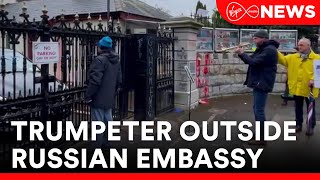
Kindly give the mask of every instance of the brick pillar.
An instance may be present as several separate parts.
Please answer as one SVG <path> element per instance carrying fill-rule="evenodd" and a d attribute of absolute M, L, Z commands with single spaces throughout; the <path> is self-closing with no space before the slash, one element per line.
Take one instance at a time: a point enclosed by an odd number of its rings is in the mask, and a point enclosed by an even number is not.
<path fill-rule="evenodd" d="M 188 109 L 190 85 L 189 80 L 187 74 L 184 69 L 184 66 L 188 66 L 194 79 L 196 80 L 196 47 L 197 35 L 199 31 L 203 25 L 194 21 L 192 18 L 184 17 L 176 18 L 168 21 L 161 24 L 173 29 L 175 38 L 177 38 L 174 45 L 175 45 L 174 49 L 175 53 L 175 72 L 174 76 L 175 86 L 175 108 Z M 193 108 L 197 106 L 199 101 L 199 92 L 196 86 L 196 81 L 191 87 L 191 107 Z"/>

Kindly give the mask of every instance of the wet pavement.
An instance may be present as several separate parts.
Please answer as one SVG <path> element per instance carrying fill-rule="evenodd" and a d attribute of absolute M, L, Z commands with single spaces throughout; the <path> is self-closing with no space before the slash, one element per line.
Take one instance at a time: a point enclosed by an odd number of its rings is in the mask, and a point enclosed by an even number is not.
<path fill-rule="evenodd" d="M 135 159 L 137 155 L 136 148 L 159 148 L 162 153 L 166 153 L 169 149 L 187 148 L 192 150 L 193 154 L 193 161 L 197 158 L 198 152 L 202 149 L 206 149 L 213 163 L 216 160 L 214 154 L 217 149 L 222 148 L 226 149 L 230 152 L 237 148 L 245 150 L 244 156 L 246 160 L 245 168 L 239 169 L 232 168 L 230 165 L 227 169 L 209 168 L 204 164 L 200 169 L 188 169 L 188 171 L 196 171 L 215 172 L 228 171 L 251 172 L 255 171 L 260 172 L 273 172 L 277 171 L 282 172 L 320 172 L 320 131 L 319 124 L 317 124 L 314 136 L 308 138 L 305 134 L 306 129 L 304 125 L 303 132 L 296 134 L 292 134 L 297 136 L 296 141 L 286 142 L 283 139 L 283 134 L 275 141 L 268 142 L 266 146 L 252 146 L 245 142 L 238 139 L 239 129 L 232 129 L 231 141 L 226 140 L 226 132 L 225 128 L 218 127 L 219 134 L 218 138 L 213 141 L 207 141 L 202 136 L 191 142 L 186 141 L 181 138 L 179 128 L 186 121 L 188 121 L 188 111 L 183 112 L 171 112 L 156 118 L 155 123 L 158 121 L 165 121 L 170 122 L 172 128 L 170 132 L 171 141 L 148 141 L 150 142 L 141 141 L 141 128 L 135 128 L 133 133 L 134 141 L 129 143 L 128 139 L 128 129 L 122 125 L 121 130 L 121 142 L 116 142 L 112 143 L 115 148 L 127 148 L 129 153 L 128 158 L 134 167 L 136 163 Z M 215 98 L 210 100 L 209 104 L 199 106 L 191 111 L 191 120 L 195 122 L 202 128 L 202 123 L 205 122 L 208 124 L 208 135 L 213 133 L 212 127 L 213 122 L 232 121 L 240 122 L 245 121 L 255 122 L 252 110 L 252 95 L 242 95 L 240 96 L 234 96 Z M 267 103 L 266 112 L 267 120 L 276 122 L 280 124 L 283 132 L 283 121 L 295 121 L 294 107 L 294 103 L 290 100 L 287 106 L 282 106 L 282 100 L 280 95 L 269 95 Z M 251 149 L 255 152 L 260 148 L 264 149 L 258 160 L 257 168 L 252 168 L 252 163 L 247 153 L 246 149 Z M 88 148 L 88 144 L 83 143 L 77 147 Z M 155 126 L 151 135 L 156 136 L 157 128 Z M 320 110 L 316 110 L 316 117 L 320 117 Z M 317 101 L 316 109 L 320 108 Z M 178 151 L 175 151 L 177 157 L 179 158 Z M 186 172 L 185 168 L 180 170 Z M 304 114 L 305 119 L 308 114 Z M 273 134 L 276 130 L 271 130 Z M 233 160 L 229 157 L 230 162 Z M 180 171 L 176 169 L 173 171 Z"/>
<path fill-rule="evenodd" d="M 258 164 L 258 171 L 288 171 L 292 172 L 301 171 L 320 171 L 320 130 L 318 121 L 315 130 L 315 135 L 311 137 L 305 136 L 306 129 L 305 120 L 302 133 L 292 134 L 297 136 L 296 141 L 287 142 L 283 141 L 283 133 L 282 133 L 280 138 L 275 141 L 268 142 L 266 146 L 251 146 L 246 142 L 240 141 L 237 137 L 238 131 L 232 131 L 232 137 L 236 137 L 231 142 L 225 140 L 224 131 L 223 127 L 222 132 L 217 141 L 212 142 L 208 142 L 202 139 L 192 142 L 192 147 L 196 149 L 203 147 L 209 148 L 216 147 L 224 148 L 228 147 L 233 148 L 253 148 L 251 149 L 264 148 Z M 249 121 L 253 123 L 254 119 L 252 107 L 252 96 L 248 95 L 243 95 L 239 96 L 234 96 L 211 99 L 208 105 L 201 105 L 192 111 L 191 116 L 191 120 L 198 122 L 200 124 L 204 121 L 212 122 L 217 121 L 236 121 L 239 123 L 243 121 Z M 282 100 L 279 95 L 269 95 L 269 96 L 266 108 L 266 116 L 268 121 L 275 121 L 281 125 L 281 130 L 283 131 L 283 121 L 295 121 L 294 105 L 294 101 L 289 101 L 287 106 L 282 106 Z M 180 123 L 189 119 L 186 111 L 183 115 L 181 112 L 179 117 L 176 113 L 169 113 L 159 118 L 159 119 L 178 122 Z M 318 109 L 319 103 L 317 100 L 316 105 L 316 116 L 319 121 L 320 113 Z M 306 104 L 304 117 L 306 121 L 307 115 Z M 179 146 L 177 141 L 175 144 Z"/>

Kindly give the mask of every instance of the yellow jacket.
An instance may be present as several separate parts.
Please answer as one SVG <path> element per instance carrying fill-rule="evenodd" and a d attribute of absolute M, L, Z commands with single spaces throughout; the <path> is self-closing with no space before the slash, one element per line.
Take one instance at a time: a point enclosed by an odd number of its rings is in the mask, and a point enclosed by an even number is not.
<path fill-rule="evenodd" d="M 309 82 L 310 80 L 314 80 L 314 69 L 313 64 L 314 60 L 320 60 L 320 56 L 312 51 L 311 52 L 306 60 L 302 61 L 302 58 L 301 58 L 299 53 L 291 54 L 284 56 L 282 53 L 278 52 L 278 62 L 286 67 L 287 67 L 288 73 L 288 81 L 289 93 L 293 95 L 307 97 L 309 97 L 310 91 Z M 319 89 L 317 88 L 313 88 L 313 95 L 316 99 L 317 98 L 319 93 Z"/>

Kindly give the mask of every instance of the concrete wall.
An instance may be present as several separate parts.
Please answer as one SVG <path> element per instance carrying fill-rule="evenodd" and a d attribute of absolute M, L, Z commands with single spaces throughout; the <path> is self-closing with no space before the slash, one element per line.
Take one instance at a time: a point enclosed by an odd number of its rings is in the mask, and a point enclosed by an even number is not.
<path fill-rule="evenodd" d="M 197 87 L 199 90 L 199 98 L 201 99 L 227 95 L 235 95 L 239 94 L 250 93 L 251 89 L 243 85 L 246 78 L 247 68 L 248 70 L 248 65 L 244 64 L 235 54 L 231 53 L 204 53 L 198 52 L 197 56 L 200 62 L 199 71 L 200 69 L 200 74 L 197 78 Z M 273 93 L 283 93 L 285 88 L 286 76 L 286 70 L 282 65 L 278 65 L 278 71 L 274 88 Z M 209 62 L 206 66 L 206 58 L 209 57 Z M 205 72 L 209 72 L 206 75 Z M 208 90 L 208 93 L 205 92 Z"/>
<path fill-rule="evenodd" d="M 16 0 L 3 0 L 3 4 L 7 4 L 16 3 L 18 1 Z"/>
<path fill-rule="evenodd" d="M 202 25 L 195 22 L 191 19 L 184 17 L 180 17 L 164 23 L 167 27 L 170 26 L 174 29 L 174 33 L 177 40 L 175 43 L 175 106 L 178 108 L 187 109 L 189 104 L 190 84 L 187 74 L 184 67 L 188 66 L 191 72 L 192 77 L 195 79 L 195 83 L 191 85 L 191 108 L 198 106 L 200 100 L 207 100 L 214 97 L 236 95 L 250 93 L 252 90 L 244 85 L 243 84 L 246 78 L 248 66 L 241 61 L 235 53 L 217 53 L 210 51 L 197 51 L 197 43 L 198 33 L 201 29 Z M 286 71 L 284 67 L 279 64 L 276 78 L 276 82 L 272 93 L 280 94 L 284 92 L 286 84 Z"/>

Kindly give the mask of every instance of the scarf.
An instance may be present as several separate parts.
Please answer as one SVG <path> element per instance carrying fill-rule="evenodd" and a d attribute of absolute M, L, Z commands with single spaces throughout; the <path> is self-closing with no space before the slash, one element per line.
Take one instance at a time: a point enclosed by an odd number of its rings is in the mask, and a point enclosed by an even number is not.
<path fill-rule="evenodd" d="M 304 61 L 308 59 L 310 52 L 308 53 L 300 53 L 300 57 L 302 58 L 302 61 Z"/>

